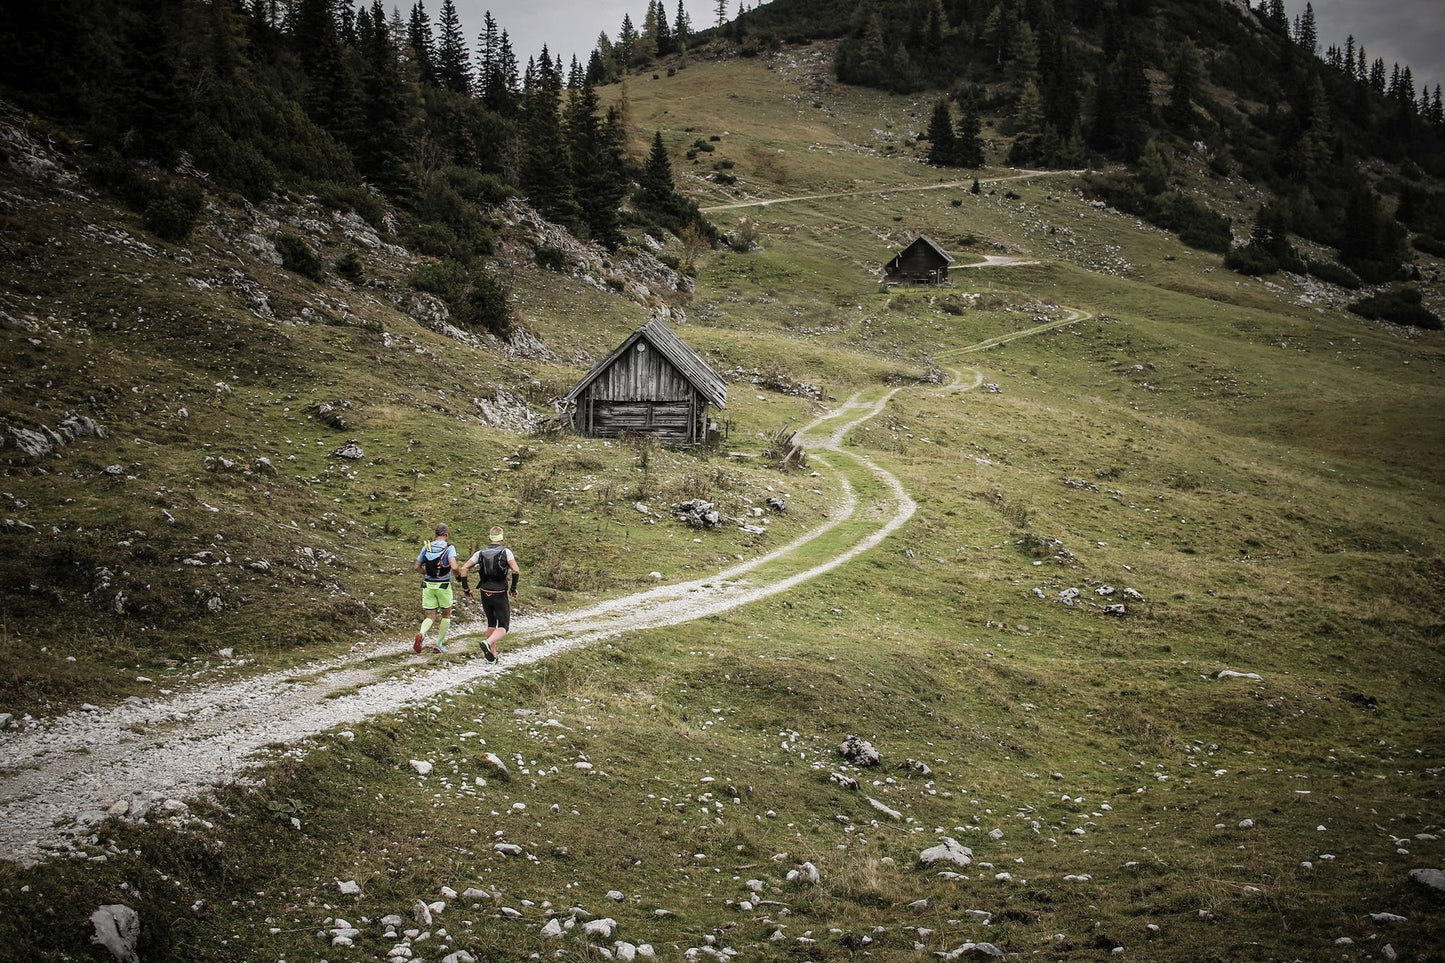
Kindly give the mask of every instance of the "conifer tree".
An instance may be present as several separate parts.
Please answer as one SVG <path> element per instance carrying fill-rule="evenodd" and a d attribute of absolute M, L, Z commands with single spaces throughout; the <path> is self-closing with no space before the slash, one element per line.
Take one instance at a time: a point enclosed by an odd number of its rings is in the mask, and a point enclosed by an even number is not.
<path fill-rule="evenodd" d="M 647 63 L 659 55 L 658 42 L 658 29 L 657 0 L 649 0 L 648 8 L 644 18 L 643 25 L 633 46 L 633 64 Z"/>
<path fill-rule="evenodd" d="M 173 31 L 179 12 L 172 0 L 136 0 L 135 15 L 123 21 L 118 78 L 111 95 L 111 118 L 133 154 L 164 162 L 169 161 L 183 140 L 179 121 L 183 117 L 180 69 Z"/>
<path fill-rule="evenodd" d="M 1028 81 L 1033 81 L 1037 84 L 1040 53 L 1033 29 L 1026 21 L 1018 24 L 1008 44 L 1009 55 L 1005 73 L 1008 80 L 1020 89 Z"/>
<path fill-rule="evenodd" d="M 983 166 L 985 162 L 981 133 L 982 125 L 975 97 L 970 94 L 964 98 L 962 115 L 957 128 L 955 138 L 956 162 L 958 166 L 975 169 Z"/>
<path fill-rule="evenodd" d="M 1008 159 L 1015 163 L 1035 162 L 1042 159 L 1040 148 L 1045 132 L 1045 123 L 1043 114 L 1041 94 L 1033 80 L 1025 80 L 1011 120 L 1014 137 Z"/>
<path fill-rule="evenodd" d="M 570 227 L 577 227 L 580 215 L 572 185 L 571 159 L 560 116 L 560 83 L 556 78 L 549 55 L 544 47 L 540 63 L 528 65 L 534 79 L 532 87 L 525 93 L 522 108 L 522 128 L 523 154 L 519 179 L 523 190 L 531 203 L 549 219 Z"/>
<path fill-rule="evenodd" d="M 574 192 L 579 205 L 581 217 L 591 238 L 613 249 L 622 241 L 618 212 L 625 194 L 627 180 L 623 169 L 620 133 L 616 128 L 616 115 L 612 112 L 605 122 L 598 118 L 599 102 L 591 83 L 584 83 L 567 106 L 566 135 L 572 163 Z"/>
<path fill-rule="evenodd" d="M 436 61 L 439 86 L 460 94 L 470 94 L 472 82 L 472 72 L 466 43 L 461 29 L 460 20 L 453 0 L 442 0 L 438 22 L 439 34 L 436 45 Z"/>
<path fill-rule="evenodd" d="M 417 0 L 411 11 L 408 23 L 408 45 L 412 61 L 416 66 L 420 82 L 426 87 L 435 87 L 439 85 L 435 58 L 434 41 L 430 19 L 421 0 Z"/>
<path fill-rule="evenodd" d="M 637 52 L 638 37 L 637 32 L 630 19 L 629 15 L 625 14 L 619 31 L 619 37 L 615 47 L 620 70 L 624 71 L 630 67 Z"/>
<path fill-rule="evenodd" d="M 638 179 L 638 190 L 636 199 L 639 206 L 657 212 L 667 212 L 672 208 L 676 192 L 670 160 L 659 131 L 655 131 L 654 139 L 647 159 Z"/>
<path fill-rule="evenodd" d="M 928 153 L 928 163 L 938 166 L 951 166 L 956 163 L 958 154 L 950 108 L 946 98 L 940 98 L 935 104 L 926 135 L 930 142 Z"/>
<path fill-rule="evenodd" d="M 656 53 L 660 57 L 671 55 L 677 51 L 676 39 L 670 26 L 667 13 L 662 0 L 655 0 L 655 12 L 654 16 Z"/>
<path fill-rule="evenodd" d="M 1311 3 L 1307 2 L 1304 12 L 1301 16 L 1296 34 L 1296 42 L 1300 48 L 1312 57 L 1318 53 L 1318 36 L 1314 11 Z"/>
<path fill-rule="evenodd" d="M 349 143 L 356 132 L 354 114 L 356 106 L 348 65 L 344 61 L 335 18 L 330 0 L 299 0 L 292 31 L 306 82 L 303 103 L 309 116 L 318 124 L 340 140 Z"/>
<path fill-rule="evenodd" d="M 513 116 L 518 110 L 520 87 L 518 63 L 507 31 L 503 29 L 501 33 L 499 49 L 499 81 L 498 96 L 503 106 L 498 112 L 506 116 Z"/>
<path fill-rule="evenodd" d="M 362 123 L 359 128 L 355 153 L 358 170 L 381 190 L 394 197 L 403 196 L 408 185 L 407 155 L 418 105 L 408 94 L 401 67 L 401 59 L 385 23 L 385 12 L 380 0 L 374 0 L 369 17 L 372 26 L 364 32 L 358 30 L 359 51 L 361 58 L 361 99 Z"/>
<path fill-rule="evenodd" d="M 1187 136 L 1192 135 L 1196 126 L 1194 108 L 1194 101 L 1200 96 L 1202 67 L 1198 49 L 1187 35 L 1176 50 L 1170 74 L 1170 87 L 1168 100 L 1163 111 L 1163 118 L 1170 127 Z"/>
<path fill-rule="evenodd" d="M 727 21 L 727 0 L 717 0 L 716 7 L 716 22 L 715 26 L 722 27 Z"/>
<path fill-rule="evenodd" d="M 498 113 L 503 111 L 507 99 L 501 65 L 501 33 L 491 11 L 484 11 L 483 28 L 478 40 L 476 80 L 478 97 L 487 108 Z"/>
<path fill-rule="evenodd" d="M 692 32 L 689 18 L 683 6 L 683 0 L 679 0 L 673 28 L 673 40 L 676 51 L 680 53 L 685 52 L 689 45 Z"/>

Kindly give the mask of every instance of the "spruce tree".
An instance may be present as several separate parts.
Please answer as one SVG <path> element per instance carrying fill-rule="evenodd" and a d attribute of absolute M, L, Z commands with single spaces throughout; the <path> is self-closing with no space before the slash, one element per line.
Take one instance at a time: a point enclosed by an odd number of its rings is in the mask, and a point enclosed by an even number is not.
<path fill-rule="evenodd" d="M 500 113 L 505 106 L 506 98 L 501 62 L 501 37 L 499 27 L 488 9 L 484 14 L 483 29 L 478 39 L 477 62 L 477 93 L 479 98 L 488 109 Z"/>
<path fill-rule="evenodd" d="M 682 0 L 678 0 L 678 5 L 673 28 L 673 41 L 677 52 L 681 53 L 686 51 L 689 46 L 692 32 L 689 18 L 684 8 Z"/>
<path fill-rule="evenodd" d="M 926 135 L 930 142 L 928 153 L 928 163 L 938 166 L 951 166 L 956 163 L 958 154 L 950 108 L 946 98 L 940 98 L 935 104 Z"/>
<path fill-rule="evenodd" d="M 453 0 L 442 0 L 438 21 L 439 33 L 436 50 L 438 80 L 441 87 L 459 94 L 467 94 L 471 92 L 472 72 L 466 43 L 461 29 L 460 20 Z"/>
<path fill-rule="evenodd" d="M 676 192 L 670 160 L 659 131 L 656 131 L 649 155 L 639 176 L 636 200 L 639 206 L 655 212 L 666 213 L 672 209 Z"/>
<path fill-rule="evenodd" d="M 599 102 L 591 83 L 584 83 L 567 106 L 566 134 L 572 165 L 574 191 L 583 221 L 591 238 L 613 249 L 623 241 L 618 213 L 626 188 L 626 178 L 623 170 L 620 133 L 616 128 L 616 116 L 613 112 L 605 122 L 598 118 Z"/>
<path fill-rule="evenodd" d="M 407 158 L 418 104 L 408 93 L 401 66 L 400 54 L 394 45 L 385 23 L 385 12 L 380 0 L 374 0 L 369 19 L 373 26 L 364 34 L 358 33 L 361 59 L 362 123 L 359 128 L 355 153 L 358 170 L 381 190 L 393 197 L 403 196 L 408 186 Z"/>
<path fill-rule="evenodd" d="M 350 142 L 356 132 L 357 123 L 354 112 L 357 106 L 348 66 L 343 57 L 331 0 L 300 0 L 292 29 L 293 38 L 306 81 L 306 86 L 302 100 L 308 116 L 342 142 Z"/>
<path fill-rule="evenodd" d="M 667 12 L 663 4 L 663 0 L 656 0 L 654 20 L 655 24 L 655 40 L 657 57 L 669 56 L 677 51 L 676 40 L 669 23 Z"/>
<path fill-rule="evenodd" d="M 523 153 L 519 180 L 529 201 L 549 219 L 569 227 L 577 227 L 580 214 L 572 184 L 571 160 L 560 117 L 560 84 L 556 81 L 550 58 L 544 47 L 541 63 L 535 67 L 533 86 L 524 96 L 522 108 L 522 130 Z"/>
<path fill-rule="evenodd" d="M 981 136 L 982 125 L 975 97 L 969 94 L 964 100 L 962 113 L 955 136 L 956 162 L 958 166 L 975 169 L 984 166 L 985 160 Z"/>
<path fill-rule="evenodd" d="M 1034 81 L 1030 79 L 1025 81 L 1011 118 L 1014 140 L 1008 156 L 1011 163 L 1028 163 L 1042 160 L 1040 146 L 1045 133 L 1045 124 L 1042 106 L 1042 97 Z"/>
<path fill-rule="evenodd" d="M 419 80 L 424 87 L 435 87 L 439 85 L 436 64 L 433 34 L 430 19 L 421 0 L 417 0 L 416 4 L 412 7 L 408 24 L 407 39 L 411 58 L 417 69 Z"/>
<path fill-rule="evenodd" d="M 727 0 L 717 0 L 716 9 L 716 22 L 715 26 L 722 27 L 727 21 Z"/>
<path fill-rule="evenodd" d="M 1170 87 L 1168 100 L 1163 111 L 1163 119 L 1174 130 L 1186 136 L 1193 135 L 1196 126 L 1193 102 L 1199 97 L 1202 86 L 1202 66 L 1197 47 L 1190 38 L 1185 37 L 1176 51 L 1170 75 Z"/>

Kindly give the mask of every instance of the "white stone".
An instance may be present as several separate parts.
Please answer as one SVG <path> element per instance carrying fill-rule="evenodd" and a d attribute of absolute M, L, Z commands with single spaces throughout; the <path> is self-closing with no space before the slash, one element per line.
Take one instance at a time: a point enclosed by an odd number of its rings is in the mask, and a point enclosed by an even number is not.
<path fill-rule="evenodd" d="M 108 949 L 119 963 L 139 963 L 137 948 L 140 932 L 140 917 L 131 907 L 121 904 L 101 905 L 89 918 L 95 932 L 90 939 L 92 943 Z"/>
<path fill-rule="evenodd" d="M 419 775 L 427 775 L 431 773 L 433 769 L 433 762 L 422 760 L 410 760 L 410 765 Z"/>
<path fill-rule="evenodd" d="M 354 880 L 348 880 L 346 881 L 338 881 L 338 888 L 341 895 L 356 896 L 361 895 L 361 889 L 358 883 Z"/>
<path fill-rule="evenodd" d="M 965 867 L 971 864 L 973 860 L 973 853 L 971 849 L 960 844 L 951 837 L 944 837 L 939 845 L 924 850 L 919 858 L 921 864 L 930 865 L 940 862 L 946 862 Z"/>
<path fill-rule="evenodd" d="M 540 929 L 540 936 L 545 939 L 556 938 L 562 936 L 562 928 L 560 922 L 557 918 L 552 918 Z"/>
<path fill-rule="evenodd" d="M 1413 880 L 1435 890 L 1445 890 L 1445 872 L 1437 868 L 1417 868 L 1409 871 L 1409 877 Z"/>
<path fill-rule="evenodd" d="M 617 923 L 611 917 L 587 921 L 582 927 L 583 934 L 590 938 L 610 938 Z"/>

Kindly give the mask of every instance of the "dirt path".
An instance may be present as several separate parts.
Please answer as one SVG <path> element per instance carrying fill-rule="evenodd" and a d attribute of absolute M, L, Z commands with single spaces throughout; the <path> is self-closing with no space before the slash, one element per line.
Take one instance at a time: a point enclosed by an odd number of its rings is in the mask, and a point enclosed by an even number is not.
<path fill-rule="evenodd" d="M 841 445 L 849 430 L 879 414 L 898 388 L 858 394 L 801 431 L 805 448 L 837 475 L 841 494 L 826 523 L 762 557 L 692 581 L 666 585 L 573 611 L 527 621 L 509 636 L 502 661 L 494 665 L 479 659 L 441 661 L 405 655 L 399 667 L 396 640 L 377 640 L 337 658 L 102 709 L 78 710 L 0 737 L 0 857 L 28 866 L 80 836 L 109 813 L 122 813 L 136 801 L 188 800 L 216 786 L 245 780 L 263 750 L 400 709 L 623 632 L 672 625 L 719 613 L 786 591 L 842 565 L 883 541 L 911 518 L 916 506 L 897 477 Z M 944 353 L 943 361 L 1083 320 L 1085 313 L 1072 310 L 1069 317 Z M 954 381 L 943 390 L 970 390 L 982 384 L 981 372 L 968 379 L 952 367 Z M 476 633 L 474 629 L 453 633 L 454 640 Z"/>
<path fill-rule="evenodd" d="M 974 181 L 970 179 L 922 185 L 899 186 L 888 188 L 867 189 L 830 193 L 786 196 L 737 202 L 701 207 L 703 214 L 754 207 L 763 207 L 793 202 L 847 198 L 872 195 L 878 195 L 960 188 L 968 189 Z M 1015 174 L 979 179 L 979 184 L 1000 183 L 1062 174 L 1077 175 L 1084 171 L 1059 171 L 1021 170 Z"/>

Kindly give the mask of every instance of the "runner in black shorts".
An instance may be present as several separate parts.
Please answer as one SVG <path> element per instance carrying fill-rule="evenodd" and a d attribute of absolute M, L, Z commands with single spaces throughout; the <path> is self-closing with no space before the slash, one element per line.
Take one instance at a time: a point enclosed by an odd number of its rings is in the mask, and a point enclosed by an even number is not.
<path fill-rule="evenodd" d="M 470 557 L 458 570 L 458 576 L 466 577 L 473 568 L 479 568 L 479 590 L 488 628 L 480 650 L 489 663 L 497 661 L 497 644 L 510 628 L 510 611 L 509 598 L 516 598 L 519 575 L 519 568 L 514 555 L 504 544 L 504 531 L 499 527 L 492 527 L 489 533 L 490 544 Z"/>

